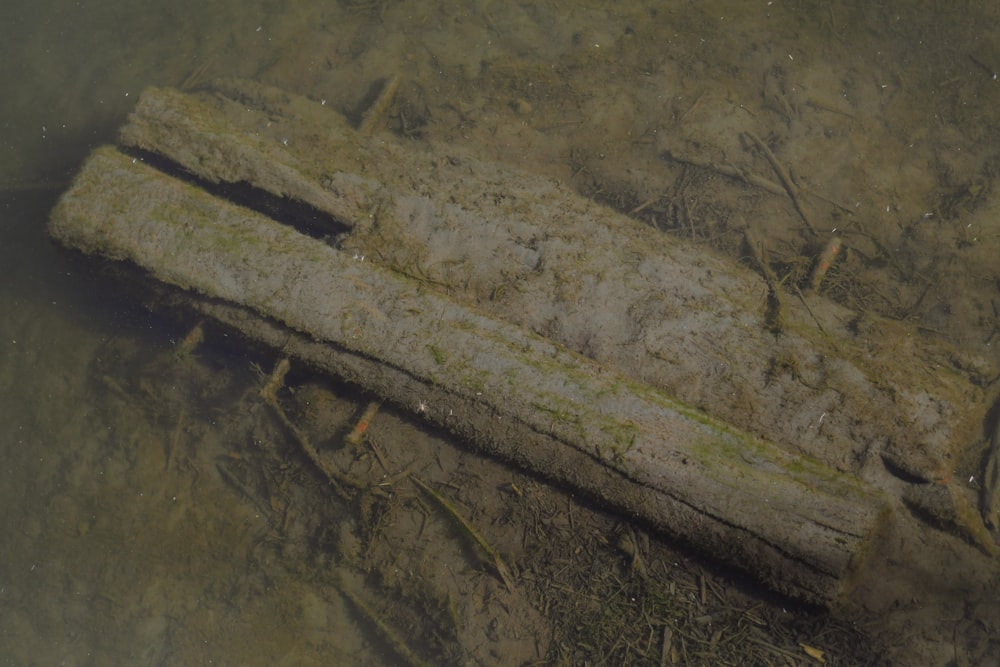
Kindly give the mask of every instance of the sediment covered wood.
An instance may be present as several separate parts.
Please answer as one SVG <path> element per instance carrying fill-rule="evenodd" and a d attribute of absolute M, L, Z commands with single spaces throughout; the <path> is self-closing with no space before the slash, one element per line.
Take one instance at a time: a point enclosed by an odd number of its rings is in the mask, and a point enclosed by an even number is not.
<path fill-rule="evenodd" d="M 852 312 L 815 295 L 783 300 L 781 331 L 767 320 L 767 285 L 758 272 L 648 228 L 581 197 L 553 180 L 476 159 L 456 147 L 430 147 L 385 136 L 363 137 L 330 108 L 273 88 L 245 82 L 219 82 L 214 91 L 192 95 L 170 90 L 147 90 L 121 136 L 124 144 L 163 156 L 209 182 L 249 183 L 260 190 L 307 204 L 328 222 L 340 248 L 416 278 L 427 288 L 541 335 L 795 453 L 817 458 L 837 470 L 859 474 L 881 458 L 907 477 L 932 481 L 950 477 L 956 449 L 980 438 L 985 396 L 968 378 L 969 365 L 948 349 L 933 346 L 903 325 Z"/>
<path fill-rule="evenodd" d="M 61 242 L 85 252 L 134 263 L 157 280 L 187 291 L 204 311 L 258 339 L 358 383 L 487 450 L 592 494 L 758 577 L 777 590 L 818 603 L 832 603 L 877 536 L 888 506 L 883 494 L 809 456 L 789 452 L 684 405 L 651 386 L 520 327 L 435 292 L 424 279 L 366 261 L 158 171 L 109 147 L 95 152 L 52 214 L 50 230 Z"/>

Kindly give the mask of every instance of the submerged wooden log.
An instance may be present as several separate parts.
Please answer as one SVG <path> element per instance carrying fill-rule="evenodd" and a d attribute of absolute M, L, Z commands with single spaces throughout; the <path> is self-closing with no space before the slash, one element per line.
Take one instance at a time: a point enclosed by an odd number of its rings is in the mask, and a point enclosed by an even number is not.
<path fill-rule="evenodd" d="M 576 195 L 554 181 L 475 159 L 452 147 L 428 147 L 355 132 L 343 118 L 317 103 L 257 84 L 227 81 L 196 95 L 155 89 L 146 92 L 120 137 L 130 156 L 108 147 L 96 151 L 52 214 L 51 231 L 61 242 L 89 253 L 134 263 L 160 282 L 181 288 L 199 311 L 254 338 L 358 384 L 492 453 L 587 492 L 754 575 L 778 591 L 826 605 L 837 600 L 873 548 L 903 486 L 948 477 L 957 448 L 980 437 L 985 395 L 969 378 L 971 365 L 946 347 L 933 347 L 899 324 L 852 313 L 815 295 L 785 301 L 781 330 L 767 320 L 768 283 L 752 270 L 647 228 Z M 225 200 L 235 197 L 255 206 L 256 212 Z M 909 493 L 910 506 L 927 494 Z"/>
<path fill-rule="evenodd" d="M 314 225 L 337 237 L 338 247 L 419 279 L 424 286 L 553 340 L 793 452 L 809 455 L 843 472 L 879 476 L 883 471 L 872 464 L 884 460 L 893 473 L 930 482 L 950 477 L 957 450 L 981 438 L 984 392 L 969 381 L 969 365 L 951 350 L 920 340 L 906 326 L 849 311 L 816 295 L 784 300 L 782 330 L 776 334 L 767 318 L 765 280 L 754 271 L 646 227 L 580 197 L 553 180 L 475 159 L 455 147 L 426 147 L 383 136 L 363 137 L 326 106 L 266 86 L 226 80 L 212 91 L 194 95 L 163 89 L 147 91 L 121 135 L 124 144 L 167 159 L 199 178 L 214 183 L 247 183 L 278 198 L 300 202 L 314 210 Z"/>
<path fill-rule="evenodd" d="M 792 454 L 679 403 L 656 390 L 534 334 L 431 292 L 421 281 L 363 260 L 164 174 L 109 147 L 96 150 L 52 214 L 51 231 L 61 242 L 80 250 L 134 263 L 158 280 L 202 296 L 203 311 L 315 365 L 351 379 L 482 447 L 602 498 L 760 578 L 776 589 L 814 602 L 831 603 L 877 536 L 888 506 L 881 493 L 810 458 Z"/>

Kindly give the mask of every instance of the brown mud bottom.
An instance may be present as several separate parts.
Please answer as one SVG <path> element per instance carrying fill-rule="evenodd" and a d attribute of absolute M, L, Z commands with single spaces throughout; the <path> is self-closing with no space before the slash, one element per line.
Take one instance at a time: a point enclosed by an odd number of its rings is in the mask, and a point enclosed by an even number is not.
<path fill-rule="evenodd" d="M 557 183 L 463 156 L 459 149 L 428 149 L 356 132 L 322 105 L 246 82 L 225 82 L 203 94 L 148 90 L 121 136 L 127 151 L 102 147 L 93 154 L 51 216 L 51 232 L 61 242 L 84 252 L 133 263 L 161 283 L 184 290 L 190 303 L 204 314 L 316 369 L 341 377 L 481 449 L 581 491 L 750 575 L 780 593 L 823 606 L 851 606 L 884 583 L 887 566 L 919 581 L 928 561 L 918 542 L 976 566 L 955 582 L 983 582 L 995 573 L 995 547 L 967 489 L 948 478 L 959 448 L 981 438 L 988 404 L 973 364 L 945 346 L 923 344 L 898 324 L 852 313 L 812 294 L 782 299 L 763 275 L 662 235 L 573 194 Z M 241 201 L 255 203 L 257 211 L 227 201 L 236 191 L 216 188 L 219 183 L 239 186 Z M 509 589 L 500 552 L 485 552 Z M 341 474 L 323 464 L 331 480 Z"/>

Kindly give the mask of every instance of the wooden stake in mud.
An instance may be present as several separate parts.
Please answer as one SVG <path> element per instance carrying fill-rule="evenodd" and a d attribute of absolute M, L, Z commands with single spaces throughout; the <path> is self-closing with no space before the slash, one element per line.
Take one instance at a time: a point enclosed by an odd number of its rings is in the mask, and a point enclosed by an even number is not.
<path fill-rule="evenodd" d="M 812 273 L 809 286 L 805 293 L 814 293 L 818 290 L 827 272 L 841 251 L 843 246 L 843 242 L 840 236 L 834 236 L 828 242 L 818 257 Z"/>
<path fill-rule="evenodd" d="M 360 444 L 370 424 L 376 415 L 382 404 L 382 401 L 379 400 L 370 402 L 353 428 L 350 433 L 346 436 L 345 440 L 348 444 L 356 446 Z"/>

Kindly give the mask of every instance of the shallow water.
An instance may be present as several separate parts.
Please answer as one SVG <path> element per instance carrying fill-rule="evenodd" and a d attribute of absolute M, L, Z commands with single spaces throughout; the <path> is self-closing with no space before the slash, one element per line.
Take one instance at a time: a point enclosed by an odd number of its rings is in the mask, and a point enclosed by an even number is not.
<path fill-rule="evenodd" d="M 182 373 L 170 352 L 186 330 L 176 322 L 153 315 L 115 282 L 49 242 L 44 232 L 48 211 L 86 151 L 112 138 L 140 89 L 149 83 L 176 82 L 195 66 L 204 32 L 225 28 L 228 12 L 245 18 L 255 8 L 232 2 L 227 8 L 199 3 L 132 3 L 115 6 L 75 2 L 19 3 L 6 8 L 0 115 L 4 120 L 3 161 L 0 165 L 0 313 L 0 535 L 0 664 L 297 664 L 378 661 L 378 655 L 362 651 L 357 627 L 344 620 L 342 600 L 322 598 L 288 569 L 261 564 L 260 546 L 269 526 L 258 509 L 219 480 L 215 462 L 241 444 L 239 394 L 256 381 L 247 356 L 216 347 L 209 363 L 216 378 Z"/>
<path fill-rule="evenodd" d="M 784 157 L 808 168 L 817 189 L 829 188 L 874 224 L 847 240 L 860 249 L 869 231 L 900 252 L 893 260 L 956 280 L 896 285 L 897 275 L 858 261 L 839 284 L 849 305 L 858 283 L 892 288 L 893 299 L 868 296 L 874 309 L 896 315 L 897 301 L 918 304 L 905 315 L 984 350 L 996 327 L 987 284 L 999 235 L 985 210 L 995 169 L 985 156 L 995 142 L 996 87 L 985 87 L 981 62 L 996 53 L 977 31 L 942 9 L 942 35 L 920 11 L 828 3 L 744 4 L 735 22 L 724 2 L 663 8 L 633 4 L 604 20 L 600 8 L 463 4 L 452 16 L 434 4 L 348 1 L 338 3 L 194 2 L 94 3 L 14 0 L 0 26 L 0 151 L 0 620 L 0 664 L 395 664 L 404 658 L 351 601 L 377 599 L 358 573 L 373 571 L 412 608 L 395 621 L 419 654 L 449 658 L 446 639 L 425 637 L 420 604 L 437 596 L 442 617 L 454 615 L 458 589 L 498 596 L 481 562 L 473 568 L 460 544 L 429 556 L 408 546 L 453 541 L 414 491 L 364 500 L 353 517 L 254 394 L 276 359 L 212 331 L 197 355 L 179 358 L 174 351 L 194 323 L 152 309 L 150 297 L 50 244 L 43 229 L 50 209 L 87 153 L 113 136 L 145 86 L 197 84 L 217 75 L 257 78 L 320 98 L 357 119 L 380 78 L 400 67 L 421 86 L 407 92 L 409 116 L 394 129 L 419 135 L 420 96 L 434 97 L 438 137 L 482 146 L 486 158 L 547 167 L 579 189 L 620 204 L 630 198 L 661 229 L 681 218 L 663 200 L 666 138 L 691 130 L 694 143 L 718 139 L 731 156 L 742 156 L 733 127 L 767 118 L 777 133 L 794 126 Z M 485 473 L 410 422 L 385 411 L 378 434 L 394 470 L 431 460 L 469 507 L 477 496 L 539 532 L 556 534 L 568 554 L 617 540 L 578 528 L 587 521 L 565 500 L 539 524 L 537 507 L 520 504 L 532 482 L 496 466 Z M 368 399 L 347 389 L 312 386 L 304 373 L 300 392 L 286 399 L 319 432 L 342 432 Z M 715 213 L 733 201 L 753 207 L 738 194 L 712 205 L 706 193 L 733 185 L 710 175 L 680 233 L 711 241 Z M 552 649 L 566 664 L 602 656 L 600 644 L 588 637 Z M 648 663 L 669 655 L 667 612 L 649 625 Z M 766 222 L 778 239 L 796 238 L 799 223 L 780 200 Z M 361 558 L 366 523 L 380 526 L 385 543 L 373 563 Z M 749 52 L 773 78 L 745 85 L 737 60 Z M 508 553 L 524 549 L 517 520 L 493 529 Z M 546 655 L 544 640 L 528 646 L 505 642 L 506 662 Z M 962 215 L 931 229 L 939 189 Z M 766 96 L 775 91 L 810 110 L 804 120 Z M 786 652 L 824 639 L 786 631 Z M 414 571 L 457 586 L 421 589 Z M 726 132 L 698 135 L 700 113 L 709 131 L 717 119 Z M 549 638 L 544 622 L 532 616 L 524 624 Z M 606 605 L 610 598 L 579 591 L 579 599 Z M 641 37 L 656 46 L 645 52 L 628 47 Z M 828 54 L 859 53 L 857 61 L 842 63 Z M 470 617 L 469 628 L 502 634 Z M 982 618 L 969 616 L 968 628 L 989 627 Z M 928 630 L 926 643 L 951 651 Z M 342 19 L 363 28 L 345 36 Z M 969 273 L 955 276 L 943 267 L 960 265 Z M 832 146 L 820 159 L 809 146 Z M 388 32 L 380 18 L 396 12 Z M 954 36 L 969 31 L 968 49 Z M 588 88 L 591 71 L 603 88 Z"/>

